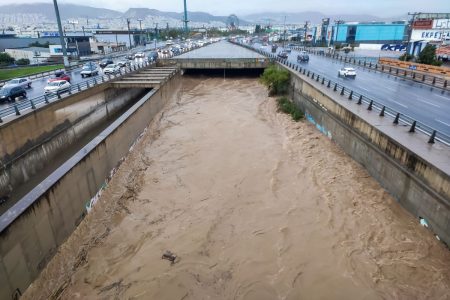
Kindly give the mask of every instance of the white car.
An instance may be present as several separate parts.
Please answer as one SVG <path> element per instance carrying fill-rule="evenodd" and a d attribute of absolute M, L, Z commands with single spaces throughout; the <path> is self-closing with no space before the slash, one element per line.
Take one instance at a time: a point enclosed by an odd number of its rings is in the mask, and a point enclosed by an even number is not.
<path fill-rule="evenodd" d="M 143 52 L 139 52 L 135 54 L 135 58 L 137 59 L 146 57 L 145 56 L 145 54 Z"/>
<path fill-rule="evenodd" d="M 120 72 L 120 66 L 119 66 L 116 64 L 111 64 L 109 65 L 108 65 L 103 69 L 103 73 L 106 74 L 114 74 Z"/>
<path fill-rule="evenodd" d="M 69 90 L 71 86 L 71 84 L 65 80 L 56 80 L 58 81 L 53 81 L 48 83 L 44 90 L 46 94 L 59 94 L 61 93 Z"/>
<path fill-rule="evenodd" d="M 343 67 L 345 68 L 341 68 L 338 72 L 338 77 L 353 78 L 353 80 L 356 76 L 356 70 L 353 68 L 347 67 Z"/>
<path fill-rule="evenodd" d="M 11 87 L 20 86 L 24 88 L 31 88 L 32 81 L 27 78 L 15 78 L 5 83 L 4 87 Z"/>

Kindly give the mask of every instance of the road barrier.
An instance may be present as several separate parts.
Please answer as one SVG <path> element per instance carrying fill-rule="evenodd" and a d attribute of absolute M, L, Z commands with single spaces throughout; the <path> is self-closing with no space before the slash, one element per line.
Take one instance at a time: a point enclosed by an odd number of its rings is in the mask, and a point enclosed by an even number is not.
<path fill-rule="evenodd" d="M 142 64 L 138 64 L 133 67 L 126 67 L 123 72 L 112 74 L 114 75 L 98 75 L 89 79 L 76 84 L 71 85 L 67 91 L 57 93 L 47 94 L 42 95 L 32 99 L 27 99 L 27 101 L 20 101 L 0 110 L 0 123 L 2 123 L 4 118 L 10 116 L 14 115 L 18 116 L 22 114 L 23 111 L 30 109 L 35 109 L 51 102 L 59 101 L 69 96 L 80 92 L 102 83 L 108 82 L 140 69 L 153 65 L 156 62 L 143 62 Z"/>
<path fill-rule="evenodd" d="M 294 50 L 304 50 L 311 54 L 327 57 L 346 63 L 355 65 L 377 71 L 390 74 L 395 76 L 429 85 L 446 90 L 450 90 L 449 81 L 450 81 L 450 77 L 445 74 L 442 76 L 437 76 L 436 73 L 430 73 L 422 72 L 417 69 L 403 68 L 406 66 L 416 65 L 411 63 L 398 61 L 394 64 L 392 59 L 380 58 L 378 62 L 374 62 L 359 58 L 343 56 L 338 53 L 331 53 L 321 50 L 311 49 L 298 47 Z M 430 66 L 429 69 L 435 70 L 437 67 Z"/>
<path fill-rule="evenodd" d="M 348 88 L 323 76 L 308 70 L 302 66 L 287 61 L 287 59 L 282 59 L 277 56 L 276 55 L 260 49 L 256 49 L 249 45 L 233 42 L 236 44 L 257 52 L 270 58 L 275 62 L 277 62 L 312 79 L 322 82 L 323 85 L 332 90 L 339 93 L 343 98 L 345 97 L 350 101 L 357 99 L 356 105 L 367 105 L 367 109 L 370 110 L 379 112 L 380 117 L 388 117 L 393 118 L 393 124 L 397 125 L 401 124 L 410 127 L 409 132 L 413 133 L 417 131 L 423 133 L 429 137 L 427 141 L 428 143 L 432 144 L 438 141 L 450 147 L 450 136 L 438 131 L 431 127 L 407 115 L 397 111 L 370 98 Z"/>
<path fill-rule="evenodd" d="M 98 84 L 122 77 L 122 76 L 148 66 L 155 64 L 155 62 L 144 61 L 133 66 L 124 67 L 124 72 L 120 72 L 113 75 L 98 75 L 87 80 L 81 82 L 77 84 L 73 84 L 68 91 L 60 93 L 46 95 L 46 94 L 30 99 L 26 99 L 26 101 L 20 101 L 0 110 L 0 123 L 2 123 L 4 118 L 13 115 L 20 116 L 24 110 L 31 109 L 35 109 L 39 104 L 39 107 L 48 103 L 60 100 L 68 96 L 82 91 L 92 87 Z M 36 78 L 48 76 L 60 70 L 65 70 L 63 69 L 39 73 L 35 74 Z M 172 56 L 177 56 L 196 49 L 200 47 L 195 47 L 191 49 L 184 49 L 178 54 Z M 79 68 L 82 64 L 69 67 L 72 69 Z M 168 58 L 172 57 L 170 54 Z M 28 76 L 29 78 L 33 79 L 32 77 Z"/>

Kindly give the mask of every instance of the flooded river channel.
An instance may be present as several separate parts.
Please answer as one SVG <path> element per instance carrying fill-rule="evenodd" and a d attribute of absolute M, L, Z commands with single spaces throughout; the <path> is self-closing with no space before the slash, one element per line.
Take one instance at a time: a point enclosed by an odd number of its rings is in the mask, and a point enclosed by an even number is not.
<path fill-rule="evenodd" d="M 182 97 L 175 103 L 170 103 L 154 122 L 115 175 L 93 210 L 61 248 L 37 280 L 26 292 L 24 299 L 315 299 L 450 299 L 450 252 L 410 215 L 359 165 L 306 121 L 292 122 L 288 116 L 276 112 L 275 102 L 255 78 L 213 78 L 184 76 Z M 167 249 L 177 256 L 174 262 L 161 258 Z"/>

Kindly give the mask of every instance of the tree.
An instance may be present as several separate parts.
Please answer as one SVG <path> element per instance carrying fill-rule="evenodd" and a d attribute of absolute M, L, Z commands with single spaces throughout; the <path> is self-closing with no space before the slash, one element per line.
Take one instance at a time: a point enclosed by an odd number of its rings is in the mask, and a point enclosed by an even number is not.
<path fill-rule="evenodd" d="M 30 64 L 30 60 L 27 58 L 23 58 L 16 60 L 16 64 L 19 65 L 28 65 Z"/>
<path fill-rule="evenodd" d="M 418 56 L 418 62 L 421 63 L 431 65 L 440 65 L 440 62 L 436 60 L 436 50 L 435 46 L 428 44 L 420 53 Z"/>
<path fill-rule="evenodd" d="M 0 55 L 0 65 L 9 65 L 13 63 L 14 63 L 14 58 L 12 58 L 9 54 L 5 52 L 1 52 Z"/>

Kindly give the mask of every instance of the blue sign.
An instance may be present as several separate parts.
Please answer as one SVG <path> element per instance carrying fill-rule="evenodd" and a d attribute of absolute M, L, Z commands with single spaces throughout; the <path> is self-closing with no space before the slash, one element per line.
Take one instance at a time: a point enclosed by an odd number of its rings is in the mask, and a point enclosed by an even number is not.
<path fill-rule="evenodd" d="M 415 65 L 411 65 L 410 64 L 409 69 L 414 70 L 418 69 L 417 68 L 417 66 Z"/>

